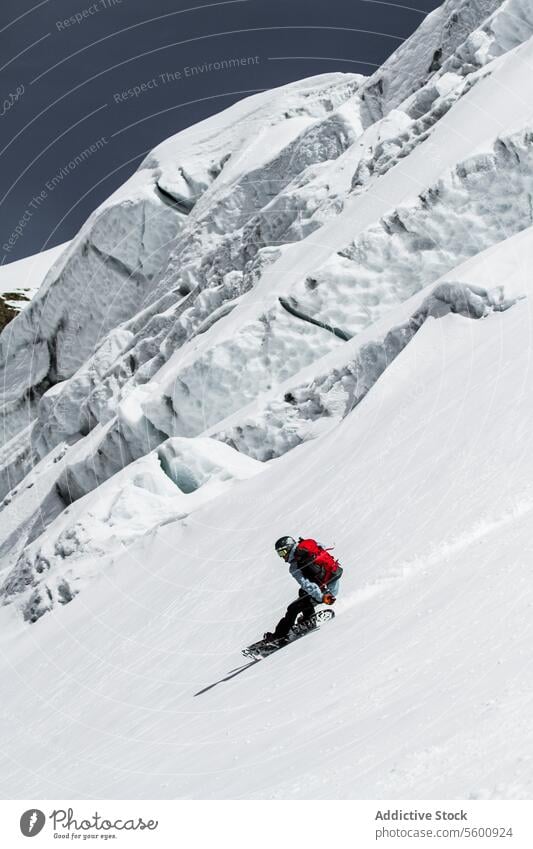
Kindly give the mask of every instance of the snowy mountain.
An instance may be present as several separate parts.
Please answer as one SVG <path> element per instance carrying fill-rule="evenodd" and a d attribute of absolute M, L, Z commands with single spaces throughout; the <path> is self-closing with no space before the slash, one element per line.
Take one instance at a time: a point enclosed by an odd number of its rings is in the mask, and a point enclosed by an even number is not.
<path fill-rule="evenodd" d="M 235 798 L 529 798 L 532 787 L 531 675 L 527 665 L 533 591 L 528 558 L 532 479 L 529 280 L 533 245 L 533 14 L 524 0 L 447 1 L 371 76 L 326 74 L 253 96 L 165 141 L 148 156 L 134 175 L 98 209 L 56 259 L 34 297 L 0 335 L 2 446 L 0 450 L 0 539 L 4 702 L 3 777 L 12 797 Z M 239 650 L 273 626 L 297 589 L 274 555 L 273 541 L 284 533 L 309 535 L 332 544 L 345 569 L 335 622 L 258 664 L 245 668 Z"/>

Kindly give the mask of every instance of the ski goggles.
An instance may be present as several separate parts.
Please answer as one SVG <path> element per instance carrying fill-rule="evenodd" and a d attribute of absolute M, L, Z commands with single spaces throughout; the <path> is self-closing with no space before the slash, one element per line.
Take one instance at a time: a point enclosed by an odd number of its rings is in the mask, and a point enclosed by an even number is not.
<path fill-rule="evenodd" d="M 280 548 L 276 550 L 279 557 L 283 559 L 285 559 L 288 555 L 290 551 L 290 548 L 286 547 L 284 548 Z"/>

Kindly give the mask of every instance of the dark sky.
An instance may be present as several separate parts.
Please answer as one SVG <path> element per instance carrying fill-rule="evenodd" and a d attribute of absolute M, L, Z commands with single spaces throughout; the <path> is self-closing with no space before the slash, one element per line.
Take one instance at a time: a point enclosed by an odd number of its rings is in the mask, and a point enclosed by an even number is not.
<path fill-rule="evenodd" d="M 319 73 L 336 71 L 370 73 L 417 27 L 427 12 L 440 4 L 434 0 L 414 0 L 415 5 L 369 0 L 239 0 L 206 3 L 199 0 L 17 0 L 0 8 L 0 129 L 0 263 L 7 263 L 67 240 L 75 233 L 91 211 L 133 172 L 146 152 L 168 136 L 228 106 L 250 93 Z M 185 68 L 224 59 L 257 56 L 255 65 L 186 77 Z M 106 142 L 72 172 L 67 167 L 72 158 L 103 136 Z M 118 93 L 154 79 L 158 82 L 136 97 L 117 102 Z M 50 191 L 45 185 L 64 168 L 68 173 Z M 160 75 L 181 72 L 181 78 L 162 83 Z"/>

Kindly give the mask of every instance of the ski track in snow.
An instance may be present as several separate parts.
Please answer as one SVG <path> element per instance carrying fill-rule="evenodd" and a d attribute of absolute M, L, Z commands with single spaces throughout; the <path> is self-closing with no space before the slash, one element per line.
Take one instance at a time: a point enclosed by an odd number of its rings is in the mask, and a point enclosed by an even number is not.
<path fill-rule="evenodd" d="M 518 500 L 516 505 L 502 517 L 477 521 L 472 528 L 457 537 L 442 541 L 432 550 L 422 557 L 400 563 L 395 568 L 375 582 L 365 585 L 355 592 L 348 596 L 343 596 L 338 605 L 339 612 L 355 607 L 388 592 L 398 584 L 443 563 L 451 560 L 453 556 L 486 537 L 527 516 L 533 509 L 533 499 Z"/>

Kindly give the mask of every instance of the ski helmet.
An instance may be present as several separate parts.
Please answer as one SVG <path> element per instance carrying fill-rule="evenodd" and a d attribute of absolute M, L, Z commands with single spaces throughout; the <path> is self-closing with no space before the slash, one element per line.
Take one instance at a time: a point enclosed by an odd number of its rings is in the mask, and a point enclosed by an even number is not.
<path fill-rule="evenodd" d="M 275 548 L 277 553 L 282 559 L 286 560 L 293 546 L 296 544 L 294 539 L 289 536 L 283 536 L 277 540 L 275 544 Z"/>

